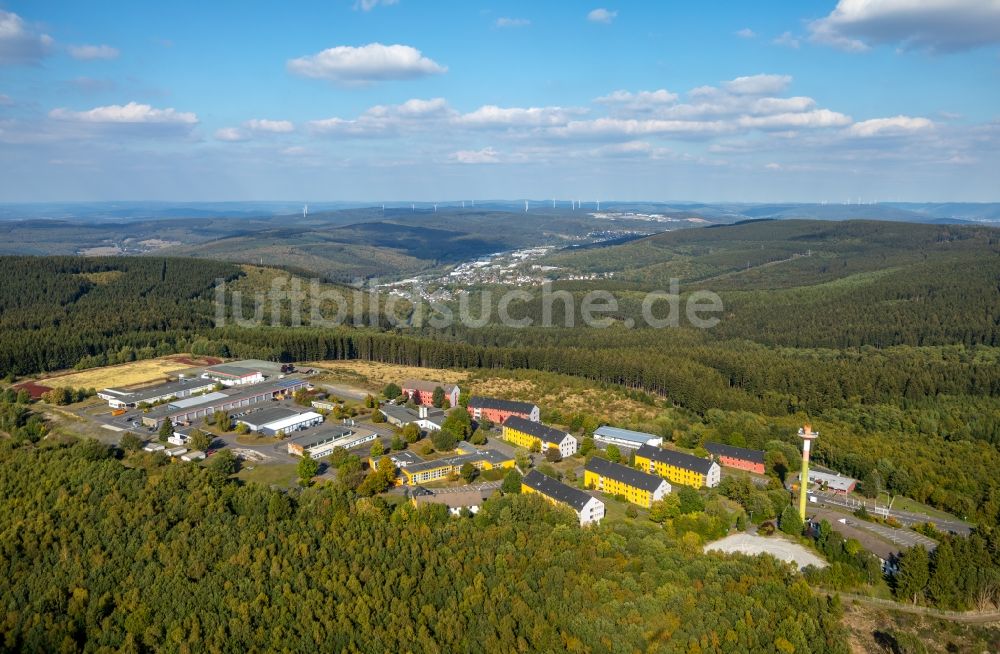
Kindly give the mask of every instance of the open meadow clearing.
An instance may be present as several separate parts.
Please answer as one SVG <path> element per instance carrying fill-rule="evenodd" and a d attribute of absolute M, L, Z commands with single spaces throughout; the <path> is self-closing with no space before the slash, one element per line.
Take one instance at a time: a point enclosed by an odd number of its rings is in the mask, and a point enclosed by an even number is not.
<path fill-rule="evenodd" d="M 110 366 L 57 374 L 37 380 L 42 384 L 51 388 L 62 387 L 102 389 L 111 386 L 129 386 L 152 383 L 165 380 L 169 376 L 198 365 L 213 365 L 218 359 L 203 359 L 193 358 L 189 355 L 180 354 Z"/>

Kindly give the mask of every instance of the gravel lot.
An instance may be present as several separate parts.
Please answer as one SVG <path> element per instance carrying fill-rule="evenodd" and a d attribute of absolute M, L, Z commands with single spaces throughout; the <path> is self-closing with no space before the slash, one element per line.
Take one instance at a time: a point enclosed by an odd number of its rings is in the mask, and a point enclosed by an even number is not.
<path fill-rule="evenodd" d="M 750 555 L 769 554 L 783 561 L 796 564 L 800 569 L 810 565 L 824 568 L 827 564 L 820 558 L 801 545 L 785 540 L 779 536 L 766 537 L 744 533 L 739 533 L 728 536 L 720 540 L 705 545 L 705 551 L 719 551 L 727 553 L 740 553 Z"/>

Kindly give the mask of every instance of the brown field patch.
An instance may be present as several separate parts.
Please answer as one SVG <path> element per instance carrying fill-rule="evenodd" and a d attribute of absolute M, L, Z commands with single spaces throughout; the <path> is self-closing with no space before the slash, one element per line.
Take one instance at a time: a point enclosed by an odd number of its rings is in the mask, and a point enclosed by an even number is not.
<path fill-rule="evenodd" d="M 426 368 L 376 362 L 350 360 L 348 361 L 331 361 L 309 362 L 298 364 L 299 369 L 315 368 L 321 370 L 332 378 L 357 384 L 363 384 L 375 389 L 380 389 L 390 382 L 400 384 L 404 380 L 409 378 L 430 380 L 444 383 L 457 384 L 461 387 L 469 378 L 471 374 L 467 371 Z"/>
<path fill-rule="evenodd" d="M 26 390 L 34 401 L 40 399 L 43 394 L 53 389 L 52 388 L 31 381 L 27 381 L 13 386 L 14 389 L 18 391 L 22 390 Z"/>
<path fill-rule="evenodd" d="M 61 373 L 37 380 L 36 382 L 52 387 L 93 388 L 98 389 L 114 386 L 128 386 L 151 383 L 164 380 L 173 373 L 192 367 L 172 357 L 161 357 L 111 366 Z"/>

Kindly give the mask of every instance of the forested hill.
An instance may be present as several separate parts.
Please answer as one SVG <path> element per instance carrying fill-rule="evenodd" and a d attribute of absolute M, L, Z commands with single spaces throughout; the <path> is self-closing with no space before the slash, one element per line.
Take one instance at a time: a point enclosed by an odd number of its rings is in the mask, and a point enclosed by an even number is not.
<path fill-rule="evenodd" d="M 217 279 L 232 280 L 241 274 L 239 267 L 232 264 L 200 260 L 126 257 L 91 258 L 75 257 L 0 257 L 0 373 L 21 374 L 71 367 L 85 357 L 104 354 L 126 348 L 142 357 L 174 352 L 178 342 L 187 340 L 194 332 L 213 326 L 212 289 Z"/>
<path fill-rule="evenodd" d="M 673 276 L 685 284 L 702 284 L 715 290 L 752 290 L 795 287 L 829 282 L 859 273 L 895 269 L 933 260 L 939 261 L 962 259 L 973 261 L 986 256 L 1000 254 L 1000 228 L 869 221 L 757 220 L 734 224 L 665 232 L 621 245 L 582 251 L 564 251 L 551 255 L 545 262 L 571 271 L 613 273 L 616 280 L 661 287 Z"/>
<path fill-rule="evenodd" d="M 546 262 L 569 272 L 612 272 L 611 281 L 557 284 L 581 293 L 605 285 L 622 290 L 668 289 L 672 277 L 679 280 L 681 293 L 704 289 L 721 294 L 725 309 L 721 322 L 705 335 L 719 339 L 746 339 L 770 345 L 801 347 L 883 347 L 899 345 L 1000 345 L 1000 228 L 853 221 L 843 222 L 769 220 L 665 233 L 613 247 L 552 255 Z M 619 319 L 638 318 L 638 305 L 624 304 Z"/>
<path fill-rule="evenodd" d="M 417 510 L 408 504 L 393 509 L 381 500 L 356 499 L 352 492 L 332 484 L 290 495 L 255 484 L 239 486 L 213 467 L 179 464 L 148 470 L 126 467 L 105 447 L 92 440 L 72 447 L 16 447 L 0 442 L 0 595 L 3 611 L 3 651 L 452 652 L 683 652 L 706 651 L 847 653 L 838 602 L 814 596 L 802 577 L 774 558 L 704 556 L 699 545 L 668 537 L 660 526 L 628 522 L 581 530 L 573 514 L 534 497 L 517 495 L 490 500 L 474 519 L 450 519 L 443 505 Z"/>

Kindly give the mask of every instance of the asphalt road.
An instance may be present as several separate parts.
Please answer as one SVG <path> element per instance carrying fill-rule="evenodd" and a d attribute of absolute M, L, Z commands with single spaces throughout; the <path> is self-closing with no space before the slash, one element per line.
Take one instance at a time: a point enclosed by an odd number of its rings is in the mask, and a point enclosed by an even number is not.
<path fill-rule="evenodd" d="M 892 509 L 888 511 L 888 515 L 894 518 L 904 525 L 909 526 L 929 522 L 935 525 L 937 529 L 963 535 L 969 534 L 973 526 L 969 523 L 962 521 L 957 518 L 946 520 L 924 514 L 909 512 Z M 840 495 L 815 491 L 809 494 L 814 495 L 820 500 L 820 504 L 844 508 L 853 511 L 860 508 L 861 502 L 857 499 Z M 864 502 L 870 512 L 875 513 L 874 503 Z M 879 513 L 884 509 L 884 505 L 879 505 Z"/>

